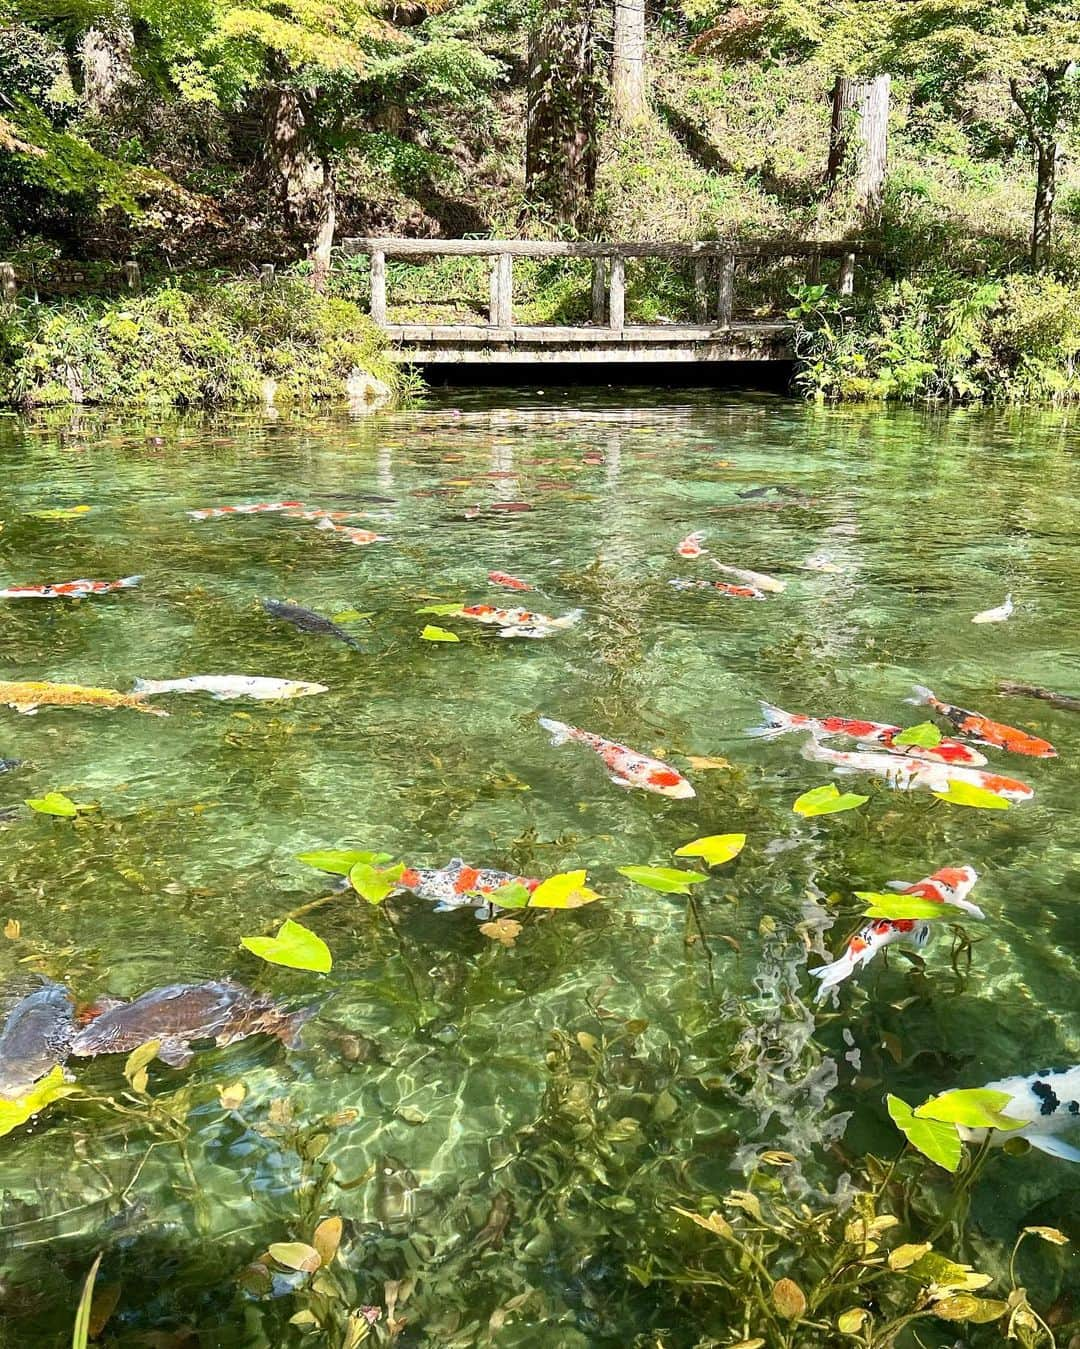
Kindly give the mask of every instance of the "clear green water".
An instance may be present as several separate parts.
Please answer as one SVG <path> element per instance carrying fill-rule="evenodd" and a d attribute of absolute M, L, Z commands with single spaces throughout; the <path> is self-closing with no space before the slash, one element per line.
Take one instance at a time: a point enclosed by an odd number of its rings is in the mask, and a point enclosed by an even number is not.
<path fill-rule="evenodd" d="M 0 426 L 3 583 L 146 574 L 138 591 L 79 602 L 4 602 L 0 675 L 130 688 L 133 678 L 228 672 L 320 680 L 326 696 L 280 705 L 171 698 L 169 720 L 79 709 L 1 710 L 0 754 L 27 762 L 0 780 L 0 804 L 20 807 L 0 828 L 1 919 L 18 919 L 22 936 L 0 941 L 0 976 L 9 982 L 36 968 L 67 981 L 80 998 L 132 995 L 166 982 L 233 976 L 296 1004 L 326 998 L 300 1052 L 260 1038 L 198 1056 L 187 1071 L 152 1070 L 151 1095 L 188 1108 L 186 1158 L 139 1118 L 72 1100 L 0 1142 L 3 1238 L 0 1344 L 37 1347 L 66 1343 L 79 1284 L 95 1251 L 106 1250 L 102 1278 L 123 1285 L 108 1343 L 147 1344 L 146 1333 L 196 1327 L 200 1347 L 315 1344 L 286 1324 L 299 1302 L 244 1297 L 236 1276 L 271 1241 L 310 1236 L 312 1215 L 341 1214 L 356 1302 L 383 1304 L 385 1280 L 413 1277 L 405 1345 L 695 1345 L 710 1326 L 707 1302 L 626 1274 L 677 1239 L 669 1207 L 739 1185 L 757 1150 L 779 1146 L 800 1158 L 788 1182 L 807 1193 L 834 1190 L 852 1157 L 896 1151 L 882 1101 L 1080 1060 L 1077 1006 L 1080 716 L 996 694 L 1003 677 L 1080 693 L 1079 429 L 1071 416 L 820 411 L 770 396 L 456 393 L 421 410 L 363 420 L 309 416 Z M 861 812 L 804 822 L 790 802 L 831 775 L 800 758 L 797 739 L 749 740 L 761 696 L 794 710 L 920 720 L 902 701 L 913 682 L 1052 739 L 1059 761 L 994 760 L 1037 788 L 1034 803 L 1002 814 L 958 809 L 857 780 L 873 799 Z M 343 894 L 306 917 L 335 954 L 328 977 L 267 967 L 237 945 L 329 888 L 292 854 L 334 844 L 380 848 L 420 865 L 466 860 L 538 875 L 584 866 L 605 900 L 581 912 L 530 916 L 513 950 L 488 942 L 469 913 L 438 915 L 408 896 L 379 911 Z M 925 972 L 895 957 L 843 992 L 838 1014 L 808 1011 L 807 944 L 838 950 L 858 910 L 850 892 L 967 861 L 982 873 L 972 972 L 953 970 L 946 936 L 927 949 Z M 1076 1227 L 1080 1176 L 1065 1163 L 997 1155 L 974 1196 L 975 1240 L 992 1252 L 1026 1220 Z M 460 645 L 421 643 L 421 604 L 490 598 L 489 568 L 534 580 L 543 611 L 586 610 L 580 626 L 547 642 L 512 642 L 452 619 Z M 689 773 L 698 797 L 676 803 L 613 787 L 596 757 L 572 745 L 554 750 L 535 724 L 542 712 L 658 753 Z M 747 832 L 746 852 L 697 891 L 706 943 L 696 939 L 684 899 L 630 886 L 615 866 L 672 862 L 672 849 L 703 834 Z M 366 506 L 394 542 L 362 549 L 275 515 L 191 524 L 187 508 L 289 497 L 324 507 Z M 675 542 L 700 527 L 719 558 L 786 577 L 788 591 L 762 605 L 672 591 L 666 580 L 708 572 L 673 556 Z M 256 601 L 267 594 L 328 613 L 360 609 L 361 653 L 266 618 Z M 20 801 L 54 789 L 101 808 L 75 824 L 33 816 Z M 123 1090 L 119 1060 L 72 1064 L 99 1097 Z M 598 1070 L 568 1036 L 613 1034 L 637 1020 Z M 966 620 L 1012 589 L 1019 609 L 1007 626 L 974 627 Z M 781 482 L 804 494 L 779 511 L 736 493 Z M 29 511 L 85 503 L 94 509 L 80 521 L 40 522 Z M 1031 1277 L 1048 1298 L 1080 1283 L 1043 1265 Z M 242 1081 L 248 1094 L 236 1111 L 222 1110 L 216 1089 Z M 464 514 L 495 500 L 531 502 L 531 512 Z M 823 551 L 843 570 L 831 576 L 795 568 Z M 510 1217 L 500 1238 L 484 1226 L 505 1202 Z M 695 771 L 687 755 L 727 759 L 729 766 Z M 493 1331 L 491 1313 L 533 1290 Z"/>

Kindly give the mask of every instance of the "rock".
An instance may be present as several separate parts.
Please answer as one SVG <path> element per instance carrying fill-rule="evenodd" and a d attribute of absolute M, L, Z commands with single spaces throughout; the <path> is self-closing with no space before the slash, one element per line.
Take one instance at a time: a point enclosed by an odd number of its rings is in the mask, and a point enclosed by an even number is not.
<path fill-rule="evenodd" d="M 392 391 L 386 383 L 355 366 L 345 382 L 345 392 L 353 411 L 374 411 L 387 405 L 393 399 Z"/>

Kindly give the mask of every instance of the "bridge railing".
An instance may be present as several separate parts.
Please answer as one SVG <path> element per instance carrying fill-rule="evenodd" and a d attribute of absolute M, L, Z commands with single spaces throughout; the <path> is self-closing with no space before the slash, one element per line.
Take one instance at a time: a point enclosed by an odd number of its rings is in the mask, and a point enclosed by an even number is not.
<path fill-rule="evenodd" d="M 370 256 L 370 315 L 377 324 L 387 326 L 387 258 L 488 257 L 490 269 L 489 327 L 506 328 L 513 326 L 513 258 L 583 258 L 592 260 L 591 322 L 617 331 L 625 327 L 626 262 L 635 258 L 692 262 L 694 312 L 697 323 L 730 328 L 734 310 L 736 280 L 740 266 L 752 260 L 805 260 L 807 282 L 819 282 L 823 259 L 838 259 L 837 288 L 842 296 L 853 293 L 858 256 L 879 251 L 875 244 L 857 241 L 768 240 L 734 243 L 713 240 L 682 243 L 625 242 L 584 242 L 477 239 L 418 239 L 381 237 L 351 238 L 341 241 L 345 254 Z M 717 273 L 710 287 L 710 269 Z"/>

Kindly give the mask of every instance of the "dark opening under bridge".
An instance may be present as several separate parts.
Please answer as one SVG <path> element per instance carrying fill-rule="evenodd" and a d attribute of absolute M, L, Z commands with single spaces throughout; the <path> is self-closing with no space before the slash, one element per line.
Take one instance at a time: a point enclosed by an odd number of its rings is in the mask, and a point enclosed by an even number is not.
<path fill-rule="evenodd" d="M 877 251 L 872 244 L 848 241 L 765 241 L 733 244 L 719 241 L 680 243 L 556 241 L 465 239 L 346 238 L 341 243 L 346 254 L 370 256 L 370 314 L 391 340 L 393 358 L 416 364 L 485 364 L 788 361 L 792 360 L 792 324 L 784 318 L 793 264 L 801 267 L 797 278 L 813 283 L 821 281 L 825 265 L 831 268 L 839 294 L 853 293 L 858 257 Z M 418 263 L 446 257 L 481 257 L 489 260 L 490 288 L 487 323 L 404 323 L 388 321 L 387 258 Z M 574 324 L 514 324 L 514 259 L 591 259 L 591 322 Z M 685 266 L 693 321 L 627 321 L 627 263 L 651 259 Z"/>

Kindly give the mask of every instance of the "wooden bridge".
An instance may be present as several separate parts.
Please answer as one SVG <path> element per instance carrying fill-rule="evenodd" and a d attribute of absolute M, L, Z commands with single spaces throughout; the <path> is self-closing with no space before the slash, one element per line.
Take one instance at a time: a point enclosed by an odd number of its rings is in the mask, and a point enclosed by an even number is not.
<path fill-rule="evenodd" d="M 802 266 L 798 279 L 819 282 L 824 264 L 832 264 L 839 294 L 852 294 L 859 255 L 875 251 L 873 245 L 848 241 L 768 241 L 734 244 L 717 241 L 685 243 L 627 243 L 465 239 L 346 238 L 341 243 L 346 254 L 370 256 L 370 314 L 389 336 L 396 361 L 421 364 L 484 364 L 790 361 L 792 325 L 784 318 L 786 286 L 775 283 L 779 271 L 790 285 L 792 264 Z M 400 258 L 420 263 L 436 257 L 487 257 L 490 271 L 488 323 L 421 324 L 388 322 L 387 258 Z M 592 259 L 591 322 L 573 326 L 513 323 L 514 258 Z M 626 319 L 626 263 L 644 259 L 681 263 L 692 269 L 692 322 L 666 321 L 633 324 Z M 752 295 L 739 295 L 739 281 L 755 268 L 773 273 L 764 285 L 757 276 Z"/>

